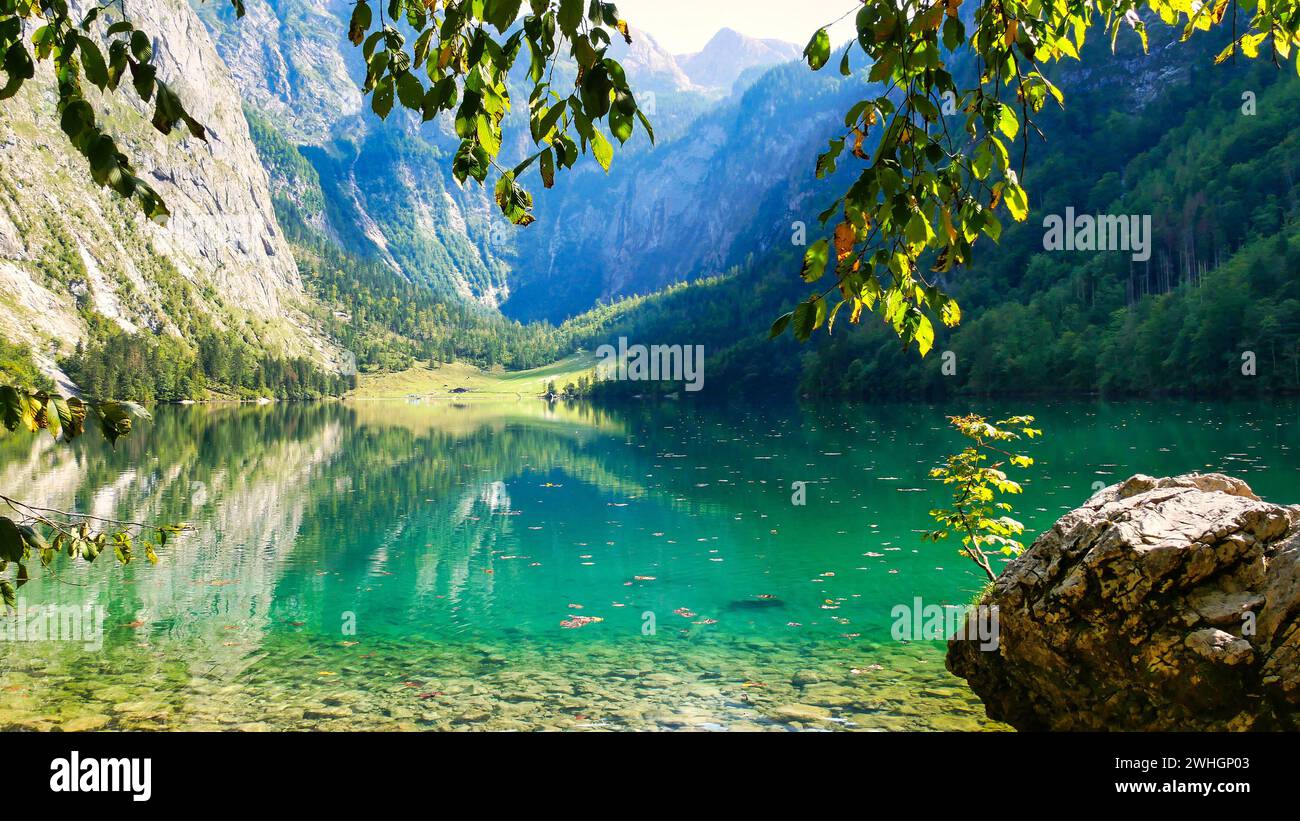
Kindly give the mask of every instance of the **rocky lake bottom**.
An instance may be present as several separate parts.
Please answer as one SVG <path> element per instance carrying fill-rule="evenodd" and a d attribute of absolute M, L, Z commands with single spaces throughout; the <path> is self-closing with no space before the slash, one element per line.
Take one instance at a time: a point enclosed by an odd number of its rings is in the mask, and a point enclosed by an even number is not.
<path fill-rule="evenodd" d="M 1007 728 L 986 718 L 977 697 L 944 669 L 941 645 L 930 642 L 883 648 L 863 641 L 779 643 L 754 639 L 648 637 L 567 647 L 469 645 L 450 647 L 423 642 L 296 643 L 272 646 L 253 655 L 189 662 L 164 648 L 127 646 L 92 655 L 61 647 L 46 653 L 32 647 L 8 648 L 0 697 L 0 730 L 126 730 L 271 731 L 277 730 L 506 731 L 564 730 L 791 731 L 997 730 Z"/>

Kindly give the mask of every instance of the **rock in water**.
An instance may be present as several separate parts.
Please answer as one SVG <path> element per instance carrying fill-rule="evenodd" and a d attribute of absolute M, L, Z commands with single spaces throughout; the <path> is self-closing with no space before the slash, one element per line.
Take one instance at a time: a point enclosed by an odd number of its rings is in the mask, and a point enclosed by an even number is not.
<path fill-rule="evenodd" d="M 765 598 L 760 598 L 733 600 L 726 605 L 726 610 L 731 611 L 762 610 L 774 608 L 781 608 L 785 606 L 785 602 L 772 596 Z"/>
<path fill-rule="evenodd" d="M 1023 730 L 1293 730 L 1300 722 L 1300 506 L 1285 507 L 1261 501 L 1243 481 L 1217 474 L 1193 474 L 1161 479 L 1139 475 L 1098 492 L 1081 507 L 1063 516 L 999 577 L 980 603 L 998 607 L 999 643 L 995 650 L 982 651 L 974 630 L 948 641 L 947 669 L 966 680 L 984 702 L 988 715 Z"/>

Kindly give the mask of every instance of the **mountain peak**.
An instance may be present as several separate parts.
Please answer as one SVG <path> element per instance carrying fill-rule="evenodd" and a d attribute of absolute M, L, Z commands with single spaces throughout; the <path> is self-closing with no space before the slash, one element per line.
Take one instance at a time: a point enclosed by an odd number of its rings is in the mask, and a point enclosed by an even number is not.
<path fill-rule="evenodd" d="M 744 72 L 757 67 L 766 67 L 798 59 L 802 51 L 797 45 L 777 39 L 765 39 L 753 38 L 727 26 L 714 34 L 701 51 L 692 54 L 679 56 L 676 60 L 693 83 L 706 88 L 729 89 Z"/>
<path fill-rule="evenodd" d="M 751 39 L 735 29 L 728 27 L 723 27 L 716 32 L 710 39 L 703 50 L 705 51 L 719 46 Z"/>

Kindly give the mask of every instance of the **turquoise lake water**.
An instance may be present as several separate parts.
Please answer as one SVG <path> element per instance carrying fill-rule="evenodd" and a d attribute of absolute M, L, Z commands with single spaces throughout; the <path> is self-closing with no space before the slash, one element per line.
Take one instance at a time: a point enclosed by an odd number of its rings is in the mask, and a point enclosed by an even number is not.
<path fill-rule="evenodd" d="M 723 409 L 672 403 L 606 410 L 574 405 L 375 402 L 162 408 L 114 451 L 94 436 L 67 447 L 16 435 L 0 436 L 0 489 L 25 500 L 130 520 L 187 521 L 196 528 L 163 550 L 159 565 L 63 564 L 22 588 L 23 604 L 103 607 L 103 647 L 53 641 L 0 643 L 0 725 L 11 728 L 210 729 L 863 729 L 998 729 L 967 688 L 943 669 L 943 643 L 894 641 L 891 610 L 901 604 L 964 605 L 982 588 L 982 576 L 949 545 L 920 542 L 943 488 L 927 478 L 928 468 L 961 443 L 945 426 L 948 412 L 1035 413 L 1045 436 L 1026 448 L 1037 459 L 1015 504 L 1030 538 L 1099 488 L 1132 475 L 1216 470 L 1242 477 L 1265 499 L 1292 504 L 1300 494 L 1299 403 L 1283 400 L 1255 403 L 1102 403 L 986 402 Z"/>

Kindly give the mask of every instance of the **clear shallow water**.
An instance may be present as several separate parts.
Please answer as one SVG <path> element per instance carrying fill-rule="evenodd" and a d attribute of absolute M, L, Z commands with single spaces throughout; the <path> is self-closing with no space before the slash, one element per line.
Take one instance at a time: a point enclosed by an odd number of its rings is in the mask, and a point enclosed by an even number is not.
<path fill-rule="evenodd" d="M 996 729 L 963 683 L 944 672 L 942 643 L 892 641 L 890 611 L 897 604 L 965 604 L 982 585 L 952 547 L 918 540 L 941 490 L 925 474 L 958 440 L 945 428 L 945 412 L 1035 412 L 1045 431 L 1017 511 L 1034 534 L 1103 485 L 1133 474 L 1220 470 L 1246 479 L 1264 498 L 1294 503 L 1300 486 L 1296 401 L 1255 404 L 1157 403 L 980 403 L 726 410 L 667 405 L 607 411 L 527 402 L 501 405 L 390 402 L 297 404 L 266 407 L 166 407 L 115 451 L 90 437 L 68 449 L 18 436 L 0 437 L 0 487 L 19 498 L 120 518 L 191 522 L 197 530 L 167 547 L 158 566 L 67 566 L 22 588 L 24 603 L 105 607 L 104 647 L 94 651 L 68 642 L 0 643 L 0 724 L 7 727 L 427 729 L 644 728 L 755 729 Z M 792 482 L 806 482 L 806 504 L 792 504 Z M 601 620 L 566 629 L 576 616 Z"/>

